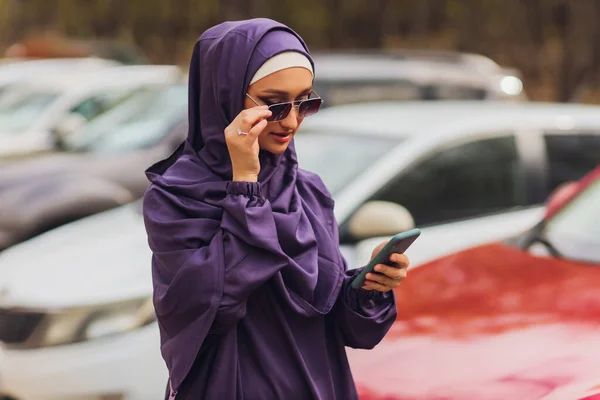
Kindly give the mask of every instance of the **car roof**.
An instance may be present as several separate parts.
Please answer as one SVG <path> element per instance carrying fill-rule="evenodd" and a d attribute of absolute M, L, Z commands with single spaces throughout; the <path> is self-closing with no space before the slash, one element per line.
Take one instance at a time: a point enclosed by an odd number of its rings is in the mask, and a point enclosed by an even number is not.
<path fill-rule="evenodd" d="M 398 62 L 409 61 L 432 62 L 448 65 L 470 65 L 477 66 L 481 68 L 496 68 L 500 67 L 498 63 L 488 57 L 480 54 L 443 50 L 417 49 L 392 49 L 380 50 L 359 49 L 350 51 L 338 50 L 324 52 L 320 51 L 312 52 L 313 58 L 317 58 L 321 61 L 326 62 L 329 60 L 384 60 L 386 59 Z"/>
<path fill-rule="evenodd" d="M 496 63 L 486 57 L 480 58 L 475 55 L 462 55 L 453 57 L 426 53 L 410 53 L 406 52 L 394 54 L 371 52 L 345 53 L 337 53 L 317 53 L 313 54 L 315 65 L 315 82 L 334 81 L 361 80 L 365 81 L 374 80 L 403 80 L 419 85 L 423 85 L 435 83 L 440 84 L 460 83 L 466 85 L 481 86 L 489 83 L 490 77 L 489 72 L 501 74 L 502 70 Z"/>
<path fill-rule="evenodd" d="M 110 67 L 123 65 L 116 61 L 98 58 L 96 57 L 86 57 L 84 58 L 66 58 L 44 59 L 0 59 L 0 73 L 19 71 L 34 69 L 51 69 L 74 68 L 81 68 Z"/>
<path fill-rule="evenodd" d="M 51 76 L 43 76 L 31 77 L 22 83 L 31 86 L 60 91 L 81 90 L 85 88 L 90 88 L 103 87 L 109 85 L 114 85 L 119 83 L 124 84 L 131 81 L 141 82 L 163 82 L 168 83 L 181 79 L 182 75 L 181 71 L 178 66 L 166 65 L 138 65 L 134 66 L 118 66 L 90 71 L 82 71 L 59 73 L 52 74 Z"/>
<path fill-rule="evenodd" d="M 14 82 L 26 82 L 30 80 L 41 79 L 49 79 L 54 76 L 58 77 L 75 73 L 89 72 L 112 67 L 120 66 L 121 64 L 115 61 L 96 58 L 62 58 L 58 59 L 20 60 L 11 60 L 2 59 L 2 63 L 0 63 L 0 84 L 10 84 Z M 44 74 L 41 76 L 36 74 Z"/>
<path fill-rule="evenodd" d="M 322 110 L 316 115 L 305 120 L 303 129 L 326 131 L 332 134 L 346 135 L 350 134 L 402 138 L 408 138 L 426 133 L 428 137 L 447 134 L 460 134 L 465 131 L 484 130 L 508 130 L 517 128 L 536 127 L 547 129 L 596 129 L 600 132 L 600 106 L 573 104 L 530 102 L 485 101 L 420 101 L 408 102 L 409 101 L 358 103 L 330 107 Z"/>

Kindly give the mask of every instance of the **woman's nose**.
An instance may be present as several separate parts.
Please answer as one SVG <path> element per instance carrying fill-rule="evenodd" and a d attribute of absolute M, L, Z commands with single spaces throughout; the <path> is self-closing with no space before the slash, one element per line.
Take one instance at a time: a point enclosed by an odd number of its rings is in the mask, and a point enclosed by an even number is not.
<path fill-rule="evenodd" d="M 292 108 L 286 118 L 280 121 L 280 125 L 285 129 L 290 130 L 295 130 L 298 126 L 298 116 L 296 107 L 292 107 Z"/>

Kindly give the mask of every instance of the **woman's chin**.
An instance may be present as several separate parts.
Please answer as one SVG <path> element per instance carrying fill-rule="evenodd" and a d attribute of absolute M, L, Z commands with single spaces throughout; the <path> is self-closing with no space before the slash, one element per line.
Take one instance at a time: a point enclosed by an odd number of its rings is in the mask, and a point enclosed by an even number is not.
<path fill-rule="evenodd" d="M 277 139 L 269 138 L 262 143 L 261 144 L 261 149 L 270 153 L 275 154 L 283 154 L 287 149 L 294 135 L 290 135 L 289 138 L 285 138 L 288 140 L 282 140 L 278 138 Z"/>

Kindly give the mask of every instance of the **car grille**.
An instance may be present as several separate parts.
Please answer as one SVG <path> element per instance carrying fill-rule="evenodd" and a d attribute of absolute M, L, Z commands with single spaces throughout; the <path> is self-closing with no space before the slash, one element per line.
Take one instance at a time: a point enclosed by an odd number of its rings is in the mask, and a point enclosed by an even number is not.
<path fill-rule="evenodd" d="M 3 342 L 7 344 L 20 344 L 27 341 L 44 317 L 43 313 L 21 311 L 9 310 L 4 310 L 0 309 L 0 342 Z"/>

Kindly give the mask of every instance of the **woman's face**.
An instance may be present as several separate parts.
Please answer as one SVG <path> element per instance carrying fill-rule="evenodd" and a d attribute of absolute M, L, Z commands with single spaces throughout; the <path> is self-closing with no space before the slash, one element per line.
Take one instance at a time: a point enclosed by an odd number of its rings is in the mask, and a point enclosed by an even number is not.
<path fill-rule="evenodd" d="M 307 99 L 312 89 L 312 72 L 299 66 L 278 71 L 263 78 L 249 86 L 247 93 L 261 105 L 265 105 Z M 293 108 L 284 120 L 269 123 L 261 133 L 258 140 L 261 149 L 274 154 L 281 154 L 286 150 L 301 124 L 303 119 L 298 116 L 296 108 Z M 257 107 L 254 102 L 246 95 L 244 106 L 246 108 Z"/>

